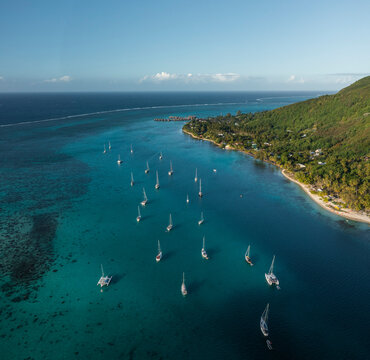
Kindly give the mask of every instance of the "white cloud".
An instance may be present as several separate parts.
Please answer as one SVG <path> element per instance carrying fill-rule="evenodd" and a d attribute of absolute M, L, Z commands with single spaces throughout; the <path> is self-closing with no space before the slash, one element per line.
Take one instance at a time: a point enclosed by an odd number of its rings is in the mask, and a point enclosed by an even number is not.
<path fill-rule="evenodd" d="M 298 83 L 302 84 L 306 82 L 305 81 L 302 77 L 299 78 L 295 75 L 291 75 L 287 80 L 287 82 Z"/>
<path fill-rule="evenodd" d="M 45 80 L 43 81 L 46 82 L 50 83 L 63 82 L 70 82 L 72 80 L 71 76 L 67 75 L 63 75 L 65 76 L 62 76 L 58 78 L 53 78 Z"/>
<path fill-rule="evenodd" d="M 227 73 L 205 74 L 194 74 L 190 73 L 186 74 L 173 74 L 166 72 L 161 72 L 154 75 L 147 75 L 142 78 L 139 82 L 149 81 L 158 82 L 173 80 L 175 80 L 188 83 L 191 82 L 197 83 L 202 82 L 204 83 L 209 82 L 232 82 L 239 79 L 241 75 L 234 73 Z"/>

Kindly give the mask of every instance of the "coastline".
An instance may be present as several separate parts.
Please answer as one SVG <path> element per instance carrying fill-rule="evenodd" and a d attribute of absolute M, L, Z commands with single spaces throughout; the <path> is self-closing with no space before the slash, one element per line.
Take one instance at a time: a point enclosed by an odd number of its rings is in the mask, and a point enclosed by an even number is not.
<path fill-rule="evenodd" d="M 314 201 L 324 209 L 349 220 L 361 222 L 370 225 L 370 217 L 363 213 L 358 212 L 350 209 L 345 209 L 337 210 L 333 208 L 334 205 L 330 202 L 325 202 L 319 195 L 313 194 L 310 190 L 310 186 L 302 183 L 297 180 L 285 169 L 281 169 L 282 173 L 284 177 L 300 186 L 307 195 Z M 189 135 L 193 138 L 198 140 L 202 140 L 210 142 L 219 147 L 221 146 L 213 140 L 197 136 L 184 129 L 181 130 L 186 134 Z M 253 157 L 256 157 L 252 153 L 234 148 L 228 145 L 227 146 L 226 150 L 233 150 L 242 152 Z M 263 160 L 266 162 L 279 167 L 281 167 L 269 161 Z"/>

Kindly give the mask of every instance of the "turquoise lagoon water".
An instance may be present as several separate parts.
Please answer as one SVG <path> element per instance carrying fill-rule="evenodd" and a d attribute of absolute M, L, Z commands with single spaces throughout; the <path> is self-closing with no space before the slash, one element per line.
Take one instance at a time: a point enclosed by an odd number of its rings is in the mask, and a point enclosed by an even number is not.
<path fill-rule="evenodd" d="M 258 111 L 288 104 L 317 94 L 225 94 L 139 94 L 43 95 L 3 95 L 0 133 L 1 281 L 0 351 L 4 359 L 282 359 L 366 359 L 370 349 L 368 338 L 370 284 L 368 278 L 370 267 L 369 229 L 367 225 L 347 221 L 324 211 L 307 197 L 298 186 L 286 180 L 277 168 L 240 153 L 222 150 L 209 143 L 195 140 L 182 133 L 182 123 L 160 123 L 152 121 L 154 117 L 173 115 L 190 115 L 207 116 L 236 111 Z M 259 319 L 268 301 L 271 307 L 269 325 L 274 351 L 269 351 L 259 328 Z M 276 254 L 275 271 L 281 282 L 281 290 L 270 288 L 263 277 Z M 100 275 L 100 263 L 112 278 L 111 285 L 102 292 L 96 285 Z M 150 200 L 145 208 L 141 207 L 142 222 L 136 223 L 137 207 L 142 199 L 143 186 Z M 202 181 L 204 198 L 197 197 L 198 184 L 194 182 L 195 167 Z M 254 264 L 252 268 L 245 263 L 243 256 L 249 243 Z M 184 271 L 189 294 L 185 299 L 179 292 Z M 203 235 L 210 258 L 207 262 L 200 257 Z M 157 240 L 161 242 L 163 260 L 156 264 Z M 95 113 L 116 109 L 120 111 L 65 118 L 70 115 Z M 171 212 L 175 229 L 165 232 Z M 160 189 L 154 190 L 156 169 L 159 173 Z M 113 148 L 104 155 L 103 147 L 109 140 Z M 169 161 L 173 162 L 174 176 L 168 177 Z M 202 226 L 197 225 L 202 210 L 206 219 Z M 130 187 L 130 173 L 134 173 L 135 185 Z M 151 173 L 144 174 L 147 160 Z M 118 154 L 124 163 L 117 166 Z"/>

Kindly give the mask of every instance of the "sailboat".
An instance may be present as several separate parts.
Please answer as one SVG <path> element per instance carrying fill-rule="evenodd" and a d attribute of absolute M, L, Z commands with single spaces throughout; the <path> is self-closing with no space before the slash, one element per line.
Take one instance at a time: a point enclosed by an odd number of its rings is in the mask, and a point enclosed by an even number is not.
<path fill-rule="evenodd" d="M 148 200 L 147 197 L 145 190 L 145 188 L 143 188 L 143 194 L 144 198 L 142 202 L 141 203 L 142 206 L 146 206 Z"/>
<path fill-rule="evenodd" d="M 146 165 L 147 163 L 147 168 L 145 170 L 145 174 L 148 174 L 150 169 L 149 170 L 149 165 L 147 160 Z"/>
<path fill-rule="evenodd" d="M 102 275 L 99 280 L 97 284 L 101 286 L 101 288 L 104 286 L 108 286 L 112 278 L 112 277 L 105 276 L 104 273 L 103 267 L 101 263 L 101 267 Z"/>
<path fill-rule="evenodd" d="M 272 343 L 269 339 L 267 341 L 266 339 L 266 344 L 269 350 L 273 350 Z"/>
<path fill-rule="evenodd" d="M 203 258 L 208 260 L 209 258 L 207 253 L 205 249 L 205 235 L 203 238 L 203 246 L 201 252 L 201 254 Z"/>
<path fill-rule="evenodd" d="M 163 158 L 162 152 L 160 152 L 159 159 L 160 160 L 164 159 Z"/>
<path fill-rule="evenodd" d="M 267 274 L 265 272 L 265 277 L 267 282 L 270 286 L 275 284 L 277 287 L 278 289 L 279 287 L 279 281 L 275 274 L 273 272 L 274 263 L 275 259 L 275 255 L 274 254 L 273 258 L 269 271 Z"/>
<path fill-rule="evenodd" d="M 106 145 L 104 143 L 104 149 L 103 154 L 106 154 L 107 150 L 106 149 Z"/>
<path fill-rule="evenodd" d="M 130 153 L 133 154 L 133 148 L 131 143 L 130 148 Z"/>
<path fill-rule="evenodd" d="M 203 224 L 204 220 L 203 212 L 201 212 L 201 217 L 199 221 L 198 220 L 198 225 L 199 225 Z"/>
<path fill-rule="evenodd" d="M 158 239 L 158 253 L 156 257 L 156 262 L 157 262 L 161 261 L 162 257 L 162 252 L 160 247 L 160 243 Z"/>
<path fill-rule="evenodd" d="M 170 176 L 173 174 L 172 161 L 170 161 L 170 171 L 168 173 L 169 177 Z"/>
<path fill-rule="evenodd" d="M 199 189 L 199 194 L 198 192 L 199 197 L 202 197 L 203 196 L 202 189 L 201 180 L 200 178 Z"/>
<path fill-rule="evenodd" d="M 172 221 L 172 216 L 170 213 L 169 218 L 169 224 L 166 229 L 167 229 L 168 232 L 172 230 L 173 226 Z"/>
<path fill-rule="evenodd" d="M 159 189 L 160 188 L 158 175 L 158 171 L 156 171 L 156 180 L 155 189 Z"/>
<path fill-rule="evenodd" d="M 269 303 L 268 303 L 263 313 L 262 314 L 260 321 L 260 328 L 263 335 L 267 337 L 269 335 L 268 324 L 267 326 L 268 319 L 269 307 Z"/>
<path fill-rule="evenodd" d="M 134 184 L 134 179 L 132 171 L 131 173 L 131 186 L 135 185 Z"/>
<path fill-rule="evenodd" d="M 108 149 L 111 150 L 111 144 L 109 140 L 109 142 Z"/>
<path fill-rule="evenodd" d="M 195 171 L 195 176 L 194 181 L 197 182 L 198 181 L 197 172 L 197 167 Z"/>
<path fill-rule="evenodd" d="M 186 203 L 189 203 L 189 197 L 187 193 Z"/>
<path fill-rule="evenodd" d="M 122 164 L 123 162 L 120 157 L 120 155 L 118 155 L 117 165 L 118 163 L 120 166 L 121 162 Z"/>
<path fill-rule="evenodd" d="M 141 215 L 139 205 L 138 207 L 138 216 L 136 217 L 136 221 L 139 222 L 141 221 Z"/>
<path fill-rule="evenodd" d="M 249 245 L 245 254 L 245 258 L 246 262 L 252 266 L 253 266 L 253 264 L 250 257 L 250 245 Z"/>
<path fill-rule="evenodd" d="M 183 279 L 181 287 L 181 292 L 183 296 L 186 296 L 188 292 L 187 291 L 185 283 L 185 277 L 183 272 Z"/>

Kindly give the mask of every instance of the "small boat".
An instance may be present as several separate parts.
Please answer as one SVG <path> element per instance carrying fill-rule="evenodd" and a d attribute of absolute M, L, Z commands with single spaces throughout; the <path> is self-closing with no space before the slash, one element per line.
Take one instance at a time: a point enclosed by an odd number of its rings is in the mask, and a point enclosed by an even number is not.
<path fill-rule="evenodd" d="M 103 154 L 106 154 L 107 150 L 106 149 L 105 143 L 104 145 L 104 149 Z"/>
<path fill-rule="evenodd" d="M 155 189 L 159 189 L 160 187 L 158 175 L 158 171 L 156 171 L 156 180 Z"/>
<path fill-rule="evenodd" d="M 170 161 L 170 170 L 168 171 L 168 175 L 171 176 L 173 175 L 172 161 Z"/>
<path fill-rule="evenodd" d="M 203 212 L 201 212 L 201 217 L 199 221 L 198 220 L 198 225 L 199 225 L 203 224 L 204 220 Z"/>
<path fill-rule="evenodd" d="M 189 203 L 189 197 L 187 193 L 186 203 Z"/>
<path fill-rule="evenodd" d="M 158 253 L 156 257 L 156 262 L 157 262 L 161 261 L 162 257 L 162 252 L 160 247 L 160 243 L 158 239 Z"/>
<path fill-rule="evenodd" d="M 270 340 L 266 340 L 266 343 L 269 350 L 273 350 L 272 343 Z"/>
<path fill-rule="evenodd" d="M 134 186 L 134 181 L 133 174 L 131 171 L 131 186 Z"/>
<path fill-rule="evenodd" d="M 196 167 L 194 180 L 196 183 L 198 180 L 197 173 L 197 169 Z"/>
<path fill-rule="evenodd" d="M 136 221 L 139 222 L 141 221 L 141 215 L 139 205 L 138 207 L 138 216 L 136 217 Z"/>
<path fill-rule="evenodd" d="M 172 216 L 170 213 L 169 218 L 169 224 L 166 229 L 167 229 L 167 232 L 171 231 L 173 227 L 172 220 Z"/>
<path fill-rule="evenodd" d="M 187 291 L 185 283 L 185 277 L 183 272 L 183 279 L 181 287 L 181 292 L 183 296 L 186 296 L 188 292 Z"/>
<path fill-rule="evenodd" d="M 108 149 L 111 150 L 111 144 L 109 140 L 109 142 Z"/>
<path fill-rule="evenodd" d="M 269 303 L 268 303 L 264 311 L 261 316 L 260 323 L 260 328 L 263 335 L 267 337 L 269 335 L 268 324 L 267 326 L 268 319 L 269 307 Z"/>
<path fill-rule="evenodd" d="M 201 254 L 203 258 L 208 260 L 209 258 L 207 253 L 205 249 L 205 235 L 203 238 L 203 246 L 201 252 Z"/>
<path fill-rule="evenodd" d="M 213 172 L 216 173 L 217 171 L 217 169 L 213 169 Z"/>
<path fill-rule="evenodd" d="M 199 194 L 198 192 L 199 197 L 202 197 L 203 195 L 202 191 L 201 178 L 199 181 Z"/>
<path fill-rule="evenodd" d="M 119 165 L 123 163 L 123 162 L 120 157 L 120 155 L 118 155 L 117 165 L 118 163 Z"/>
<path fill-rule="evenodd" d="M 99 280 L 97 284 L 101 286 L 101 289 L 103 286 L 107 286 L 109 285 L 112 278 L 112 277 L 105 276 L 104 273 L 103 267 L 101 263 L 101 267 L 102 275 Z"/>
<path fill-rule="evenodd" d="M 274 263 L 275 259 L 275 255 L 274 254 L 273 259 L 268 273 L 265 273 L 265 277 L 267 282 L 270 286 L 272 285 L 276 285 L 279 289 L 279 281 L 275 274 L 273 272 Z"/>
<path fill-rule="evenodd" d="M 145 170 L 145 174 L 148 174 L 150 170 L 149 165 L 147 160 L 146 165 L 147 163 L 147 168 Z"/>
<path fill-rule="evenodd" d="M 131 143 L 130 148 L 130 153 L 133 154 L 133 148 Z"/>
<path fill-rule="evenodd" d="M 147 196 L 145 190 L 145 188 L 143 188 L 143 194 L 144 198 L 142 202 L 141 203 L 142 206 L 146 206 L 146 205 L 148 201 Z"/>
<path fill-rule="evenodd" d="M 252 266 L 253 266 L 253 264 L 250 257 L 250 245 L 249 245 L 245 254 L 245 258 L 246 262 Z"/>
<path fill-rule="evenodd" d="M 164 159 L 163 158 L 162 152 L 160 152 L 159 159 L 160 160 Z"/>

